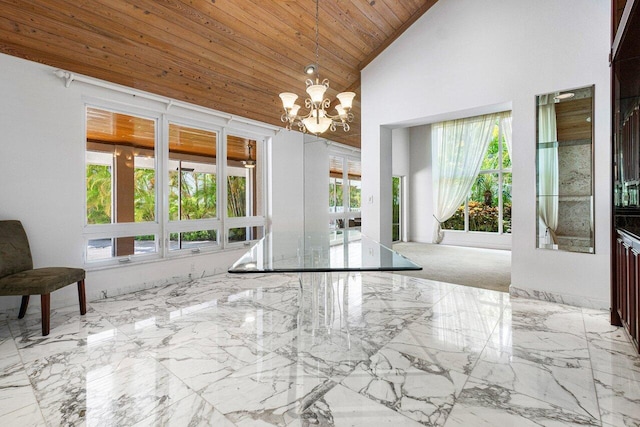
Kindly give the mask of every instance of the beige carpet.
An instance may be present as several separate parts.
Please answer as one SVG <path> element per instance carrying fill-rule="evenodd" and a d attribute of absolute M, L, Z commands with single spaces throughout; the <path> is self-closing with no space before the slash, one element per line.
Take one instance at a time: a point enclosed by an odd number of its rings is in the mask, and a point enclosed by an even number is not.
<path fill-rule="evenodd" d="M 408 242 L 394 244 L 392 248 L 424 268 L 420 271 L 396 272 L 411 276 L 505 292 L 509 292 L 509 287 L 511 280 L 511 251 L 486 249 Z"/>

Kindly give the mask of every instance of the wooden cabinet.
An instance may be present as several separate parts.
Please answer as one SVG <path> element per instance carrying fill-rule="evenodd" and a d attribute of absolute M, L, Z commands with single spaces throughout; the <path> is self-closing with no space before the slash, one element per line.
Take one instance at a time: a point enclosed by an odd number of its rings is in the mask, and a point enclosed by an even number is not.
<path fill-rule="evenodd" d="M 612 27 L 615 31 L 612 35 L 611 65 L 612 73 L 612 177 L 613 185 L 612 216 L 612 237 L 611 324 L 624 326 L 632 339 L 636 348 L 640 353 L 640 323 L 639 318 L 640 304 L 640 0 L 612 0 Z"/>
<path fill-rule="evenodd" d="M 614 249 L 616 263 L 614 267 L 616 280 L 614 284 L 616 289 L 616 299 L 612 302 L 616 309 L 616 314 L 632 339 L 634 345 L 639 352 L 640 350 L 640 312 L 638 309 L 640 290 L 640 239 L 630 235 L 622 231 L 618 231 L 616 242 Z"/>

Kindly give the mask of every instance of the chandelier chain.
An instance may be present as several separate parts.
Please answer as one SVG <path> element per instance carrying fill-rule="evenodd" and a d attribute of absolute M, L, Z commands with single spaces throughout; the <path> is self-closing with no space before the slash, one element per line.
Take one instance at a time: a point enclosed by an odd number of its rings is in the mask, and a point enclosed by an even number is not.
<path fill-rule="evenodd" d="M 315 35 L 316 53 L 316 76 L 319 80 L 320 73 L 319 75 L 319 0 L 316 0 L 316 24 Z"/>

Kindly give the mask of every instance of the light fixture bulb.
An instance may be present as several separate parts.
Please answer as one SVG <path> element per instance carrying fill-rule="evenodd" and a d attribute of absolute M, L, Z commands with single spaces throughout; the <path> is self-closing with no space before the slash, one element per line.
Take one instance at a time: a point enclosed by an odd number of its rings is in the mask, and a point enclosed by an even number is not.
<path fill-rule="evenodd" d="M 575 94 L 571 92 L 567 92 L 565 93 L 559 94 L 554 97 L 555 100 L 564 100 L 572 98 L 576 95 Z"/>
<path fill-rule="evenodd" d="M 317 65 L 315 64 L 308 64 L 304 69 L 305 74 L 310 75 L 315 74 L 317 71 Z"/>
<path fill-rule="evenodd" d="M 320 103 L 323 101 L 324 95 L 327 89 L 325 85 L 317 84 L 313 85 L 311 85 L 307 87 L 306 91 L 310 97 L 313 103 Z"/>
<path fill-rule="evenodd" d="M 281 99 L 283 103 L 283 107 L 288 110 L 289 109 L 293 108 L 295 102 L 298 97 L 299 96 L 294 93 L 284 92 L 285 93 L 280 93 L 279 96 Z"/>
<path fill-rule="evenodd" d="M 300 108 L 301 108 L 300 105 L 296 104 L 295 103 L 291 109 L 290 109 L 289 113 L 289 117 L 291 118 L 295 118 L 297 115 Z"/>
<path fill-rule="evenodd" d="M 337 95 L 342 107 L 346 110 L 348 110 L 352 108 L 352 104 L 353 100 L 356 95 L 354 92 L 342 92 Z"/>

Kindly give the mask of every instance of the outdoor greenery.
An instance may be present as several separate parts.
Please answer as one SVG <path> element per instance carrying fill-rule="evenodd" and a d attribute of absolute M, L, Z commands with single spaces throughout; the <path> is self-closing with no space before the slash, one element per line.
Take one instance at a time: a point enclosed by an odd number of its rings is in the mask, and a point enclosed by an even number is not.
<path fill-rule="evenodd" d="M 212 218 L 216 218 L 216 197 L 217 187 L 215 174 L 185 171 L 181 171 L 181 179 L 177 171 L 172 171 L 169 175 L 169 186 L 170 190 L 169 201 L 169 219 L 173 221 L 182 220 Z M 178 192 L 178 187 L 181 183 L 181 201 Z"/>
<path fill-rule="evenodd" d="M 481 172 L 485 171 L 495 171 L 500 169 L 499 142 L 499 127 L 495 125 L 493 137 L 489 145 L 481 166 L 481 171 L 472 187 L 467 201 L 469 212 L 469 231 L 499 232 L 499 174 L 495 172 Z M 502 199 L 503 205 L 503 232 L 511 233 L 511 191 L 512 173 L 503 171 Z M 456 211 L 453 216 L 442 224 L 442 229 L 457 230 L 464 230 L 465 204 L 463 203 Z M 502 169 L 511 168 L 511 160 L 505 143 L 503 143 L 502 158 Z"/>
<path fill-rule="evenodd" d="M 392 241 L 400 241 L 400 199 L 401 195 L 400 190 L 400 184 L 401 182 L 400 177 L 393 177 L 392 180 Z"/>
<path fill-rule="evenodd" d="M 331 179 L 329 185 L 329 205 L 332 212 L 341 211 L 339 208 L 343 208 L 343 192 L 344 187 L 341 179 Z M 360 209 L 361 205 L 361 187 L 354 185 L 350 185 L 349 190 L 349 205 L 350 209 Z"/>
<path fill-rule="evenodd" d="M 111 194 L 112 180 L 111 167 L 103 165 L 89 164 L 86 169 L 87 185 L 87 224 L 106 224 L 111 223 Z"/>
<path fill-rule="evenodd" d="M 343 187 L 341 179 L 330 179 L 329 188 L 329 205 L 332 212 L 339 211 L 335 208 L 343 206 Z"/>
<path fill-rule="evenodd" d="M 216 174 L 181 171 L 181 178 L 176 170 L 169 174 L 169 217 L 171 221 L 211 218 L 216 218 L 216 201 L 217 187 Z M 90 164 L 86 168 L 87 206 L 87 224 L 112 224 L 112 193 L 113 179 L 111 166 Z M 146 222 L 155 221 L 155 169 L 135 168 L 134 211 L 135 222 Z M 229 217 L 246 217 L 246 176 L 229 176 L 228 181 L 227 213 Z M 182 241 L 216 240 L 215 230 L 205 231 L 182 232 Z M 244 240 L 246 232 L 244 228 L 230 229 L 230 240 Z M 177 240 L 177 233 L 173 233 L 170 237 Z M 154 236 L 144 236 L 149 237 L 152 241 Z"/>

